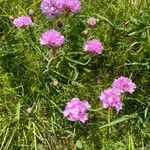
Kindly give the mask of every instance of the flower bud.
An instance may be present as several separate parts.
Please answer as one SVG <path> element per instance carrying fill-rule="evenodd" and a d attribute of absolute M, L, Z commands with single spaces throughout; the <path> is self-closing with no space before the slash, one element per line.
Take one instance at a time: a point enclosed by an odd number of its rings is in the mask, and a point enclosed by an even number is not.
<path fill-rule="evenodd" d="M 30 107 L 26 109 L 26 111 L 29 115 L 30 114 L 33 112 L 33 108 L 31 107 Z"/>
<path fill-rule="evenodd" d="M 92 17 L 90 17 L 87 21 L 88 26 L 92 27 L 96 26 L 98 20 L 96 18 Z"/>
<path fill-rule="evenodd" d="M 29 12 L 29 14 L 31 17 L 34 16 L 35 13 L 34 10 L 30 9 Z"/>
<path fill-rule="evenodd" d="M 89 30 L 85 30 L 81 32 L 83 33 L 82 34 L 86 36 L 88 35 L 90 31 Z"/>
<path fill-rule="evenodd" d="M 60 28 L 64 26 L 64 22 L 61 20 L 60 19 L 57 23 L 58 27 L 60 27 Z"/>
<path fill-rule="evenodd" d="M 53 80 L 53 86 L 58 86 L 59 83 L 58 80 L 54 79 L 56 80 Z"/>
<path fill-rule="evenodd" d="M 10 21 L 13 21 L 15 19 L 13 18 L 15 17 L 11 16 L 9 17 Z"/>

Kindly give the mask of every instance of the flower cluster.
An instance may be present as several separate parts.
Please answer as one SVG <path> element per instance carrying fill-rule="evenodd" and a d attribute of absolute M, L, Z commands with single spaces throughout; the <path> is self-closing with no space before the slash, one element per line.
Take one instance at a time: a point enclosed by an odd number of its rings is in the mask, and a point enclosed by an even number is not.
<path fill-rule="evenodd" d="M 21 16 L 19 17 L 14 19 L 13 23 L 17 28 L 24 27 L 28 26 L 33 24 L 32 20 L 30 16 Z"/>
<path fill-rule="evenodd" d="M 60 14 L 63 10 L 63 8 L 64 0 L 43 0 L 41 4 L 41 9 L 43 14 L 47 15 L 49 17 L 54 17 Z"/>
<path fill-rule="evenodd" d="M 82 121 L 80 122 L 85 123 L 86 120 L 88 120 L 88 114 L 85 112 L 91 107 L 90 104 L 86 101 L 80 101 L 80 99 L 78 98 L 74 98 L 72 99 L 71 100 L 71 101 L 67 103 L 67 104 L 64 111 L 63 112 L 64 116 L 66 117 L 71 121 Z"/>
<path fill-rule="evenodd" d="M 103 105 L 103 108 L 108 108 L 115 107 L 118 113 L 122 108 L 123 104 L 121 100 L 121 95 L 123 92 L 124 91 L 132 93 L 135 90 L 136 86 L 132 81 L 132 80 L 126 77 L 122 77 L 122 76 L 119 78 L 114 80 L 112 87 L 108 88 L 101 92 L 100 96 L 99 97 Z M 68 120 L 73 121 L 80 121 L 83 123 L 85 123 L 86 120 L 88 120 L 88 116 L 86 112 L 91 106 L 90 105 L 87 101 L 80 101 L 79 98 L 74 98 L 69 102 L 68 102 L 66 106 L 64 111 L 63 112 L 64 116 L 68 118 Z M 121 84 L 120 85 L 120 86 L 117 85 Z M 125 83 L 124 81 L 125 79 Z"/>
<path fill-rule="evenodd" d="M 101 94 L 99 97 L 101 99 L 103 106 L 103 108 L 114 107 L 115 107 L 118 112 L 121 108 L 122 110 L 122 105 L 120 92 L 115 89 L 111 88 L 107 88 L 109 89 L 105 89 Z"/>
<path fill-rule="evenodd" d="M 86 43 L 84 45 L 84 50 L 91 53 L 96 54 L 101 54 L 103 50 L 103 46 L 101 42 L 97 39 L 94 39 L 86 41 Z"/>
<path fill-rule="evenodd" d="M 43 13 L 44 14 L 49 17 L 51 18 L 57 16 L 63 12 L 65 10 L 69 12 L 71 12 L 75 13 L 79 12 L 81 8 L 81 4 L 79 0 L 43 0 L 41 4 L 41 9 Z"/>
<path fill-rule="evenodd" d="M 99 97 L 103 105 L 103 108 L 115 107 L 117 111 L 121 110 L 122 109 L 122 105 L 123 105 L 121 101 L 121 94 L 125 92 L 133 93 L 136 87 L 136 86 L 132 81 L 132 80 L 126 77 L 122 77 L 122 76 L 117 79 L 116 78 L 112 84 L 112 88 L 105 89 L 101 94 Z"/>
<path fill-rule="evenodd" d="M 69 12 L 78 13 L 81 9 L 81 2 L 78 0 L 64 0 L 64 2 L 63 6 L 65 10 Z"/>
<path fill-rule="evenodd" d="M 131 94 L 135 91 L 136 87 L 135 83 L 132 82 L 132 80 L 126 77 L 121 76 L 121 78 L 120 76 L 117 80 L 116 78 L 112 84 L 112 86 L 113 88 L 118 90 L 122 93 L 127 92 L 131 93 Z"/>
<path fill-rule="evenodd" d="M 40 6 L 43 13 L 44 14 L 51 18 L 52 17 L 54 17 L 60 14 L 64 11 L 76 13 L 80 11 L 81 9 L 81 4 L 80 0 L 42 0 L 41 4 Z M 41 37 L 40 38 L 40 44 L 54 49 L 57 48 L 58 48 L 64 44 L 65 37 L 64 39 L 64 37 L 60 32 L 53 29 L 50 29 L 43 33 Z M 101 42 L 97 39 L 90 39 L 92 40 L 87 40 L 84 45 L 84 51 L 97 55 L 102 53 L 103 49 L 103 46 Z M 33 23 L 31 17 L 29 16 L 22 16 L 15 19 L 14 18 L 13 24 L 17 27 L 25 27 L 30 25 Z M 87 22 L 90 26 L 95 26 L 97 21 L 95 18 L 91 17 L 90 17 Z M 30 9 L 29 13 L 32 17 L 33 15 L 33 10 L 31 11 Z"/>
<path fill-rule="evenodd" d="M 51 30 L 48 30 L 42 34 L 42 35 L 40 39 L 40 43 L 41 45 L 45 45 L 49 47 L 56 48 L 61 47 L 59 46 L 63 45 L 64 41 L 64 37 L 65 36 L 61 35 L 61 33 L 53 29 L 49 29 Z"/>

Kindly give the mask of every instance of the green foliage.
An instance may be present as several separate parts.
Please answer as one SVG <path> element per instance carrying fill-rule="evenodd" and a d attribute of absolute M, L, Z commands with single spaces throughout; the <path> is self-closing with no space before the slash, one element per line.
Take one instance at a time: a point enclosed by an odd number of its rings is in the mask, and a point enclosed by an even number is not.
<path fill-rule="evenodd" d="M 136 150 L 148 150 L 150 146 L 150 87 L 150 80 L 149 76 L 150 62 L 150 3 L 148 0 L 140 0 L 136 1 L 130 0 L 83 0 L 82 10 L 79 14 L 71 15 L 66 19 L 63 15 L 54 19 L 49 19 L 42 15 L 39 9 L 40 1 L 36 0 L 29 1 L 1 0 L 0 3 L 0 65 L 0 150 L 16 150 L 20 149 L 29 150 L 33 149 L 38 150 L 74 150 L 78 149 L 93 150 Z M 123 99 L 124 106 L 122 111 L 117 114 L 114 110 L 108 123 L 107 118 L 108 111 L 103 109 L 98 98 L 99 92 L 111 85 L 112 81 L 120 75 L 131 77 L 137 86 L 136 92 L 132 95 L 126 94 Z M 90 112 L 89 121 L 84 124 L 77 122 L 73 123 L 64 118 L 62 112 L 66 104 L 71 98 L 76 96 L 88 100 L 92 106 Z M 53 56 L 50 49 L 42 46 L 38 43 L 42 32 L 50 28 L 54 28 L 62 32 L 66 39 L 64 46 Z M 34 26 L 28 27 L 26 30 L 22 29 L 16 29 L 11 23 L 9 16 L 17 16 L 28 13 L 31 8 L 35 11 L 34 22 Z M 93 37 L 97 37 L 103 41 L 105 49 L 102 55 L 98 56 L 92 56 L 83 52 L 83 44 L 85 40 Z M 89 29 L 86 24 L 86 20 L 89 16 L 93 16 L 99 19 L 99 23 L 95 28 Z M 64 21 L 64 27 L 57 27 L 57 21 Z M 86 36 L 81 33 L 86 29 L 91 32 Z M 57 79 L 58 85 L 53 84 Z M 28 108 L 32 109 L 29 113 Z"/>

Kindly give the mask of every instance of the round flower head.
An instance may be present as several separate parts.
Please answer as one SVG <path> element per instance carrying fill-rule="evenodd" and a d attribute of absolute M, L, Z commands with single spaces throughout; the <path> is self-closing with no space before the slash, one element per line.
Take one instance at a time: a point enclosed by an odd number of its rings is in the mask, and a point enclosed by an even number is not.
<path fill-rule="evenodd" d="M 86 120 L 88 120 L 88 114 L 85 112 L 91 107 L 90 104 L 86 101 L 80 101 L 79 98 L 74 98 L 72 99 L 71 100 L 71 101 L 67 103 L 67 104 L 64 111 L 63 112 L 64 116 L 68 118 L 68 120 L 73 121 L 82 121 L 80 122 L 85 123 Z"/>
<path fill-rule="evenodd" d="M 76 13 L 80 11 L 81 9 L 81 4 L 80 0 L 64 0 L 64 5 L 63 5 L 65 10 L 70 12 L 71 10 L 71 12 Z"/>
<path fill-rule="evenodd" d="M 42 13 L 46 15 L 51 18 L 52 17 L 54 17 L 60 14 L 63 10 L 63 8 L 64 0 L 43 0 L 41 4 L 41 7 Z"/>
<path fill-rule="evenodd" d="M 109 89 L 105 89 L 101 94 L 99 97 L 102 102 L 103 106 L 103 108 L 115 107 L 118 112 L 121 108 L 122 110 L 122 104 L 120 96 L 120 92 L 118 90 L 111 88 L 107 88 Z"/>
<path fill-rule="evenodd" d="M 40 43 L 41 45 L 45 45 L 49 47 L 56 48 L 60 47 L 64 42 L 64 37 L 65 36 L 61 35 L 61 33 L 53 29 L 49 29 L 51 30 L 48 30 L 42 34 L 41 38 L 40 39 Z"/>
<path fill-rule="evenodd" d="M 90 17 L 87 21 L 88 26 L 94 27 L 95 25 L 96 27 L 97 21 L 97 19 L 93 17 Z"/>
<path fill-rule="evenodd" d="M 115 79 L 112 85 L 113 88 L 120 90 L 121 93 L 127 92 L 132 93 L 135 91 L 136 87 L 136 86 L 132 81 L 132 80 L 126 77 L 120 76 L 122 77 L 120 77 L 117 79 Z"/>
<path fill-rule="evenodd" d="M 14 19 L 13 23 L 17 28 L 29 26 L 29 25 L 33 24 L 32 20 L 30 16 L 21 16 L 19 17 Z"/>
<path fill-rule="evenodd" d="M 103 50 L 103 46 L 101 42 L 100 41 L 96 39 L 93 39 L 91 40 L 86 41 L 85 45 L 84 43 L 84 50 L 91 53 L 96 54 L 101 54 Z"/>

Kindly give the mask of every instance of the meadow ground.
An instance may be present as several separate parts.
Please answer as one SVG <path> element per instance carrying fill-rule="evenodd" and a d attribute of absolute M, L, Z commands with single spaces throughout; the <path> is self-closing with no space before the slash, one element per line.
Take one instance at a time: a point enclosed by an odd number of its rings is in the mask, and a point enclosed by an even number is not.
<path fill-rule="evenodd" d="M 150 144 L 150 74 L 149 70 L 150 66 L 150 0 L 82 0 L 82 9 L 80 13 L 66 17 L 63 15 L 53 19 L 49 19 L 42 14 L 39 8 L 40 0 L 33 0 L 29 1 L 25 0 L 1 0 L 0 5 L 0 99 L 0 150 L 29 150 L 33 149 L 38 150 L 74 150 L 78 149 L 87 150 L 150 150 Z M 114 79 L 120 76 L 126 76 L 131 78 L 137 86 L 136 91 L 132 94 L 125 94 L 122 99 L 124 105 L 122 110 L 118 114 L 114 109 L 109 115 L 107 109 L 103 109 L 100 101 L 98 97 L 101 91 L 110 86 Z M 92 107 L 89 111 L 89 120 L 84 124 L 77 122 L 71 122 L 64 118 L 62 112 L 67 103 L 72 97 L 77 97 L 88 100 Z M 41 33 L 50 28 L 54 28 L 62 32 L 66 39 L 64 45 L 53 58 L 50 64 L 47 63 L 52 57 L 49 48 L 40 45 L 39 40 Z M 35 10 L 34 21 L 34 25 L 24 29 L 16 29 L 11 23 L 10 16 L 18 16 L 27 14 L 30 9 Z M 103 42 L 104 50 L 102 54 L 97 56 L 89 55 L 83 51 L 83 42 L 94 37 L 98 38 Z M 96 27 L 91 29 L 89 35 L 83 35 L 82 31 L 89 29 L 86 23 L 87 18 L 91 16 L 95 17 L 100 20 Z M 60 19 L 64 21 L 64 27 L 58 27 L 57 23 Z"/>

